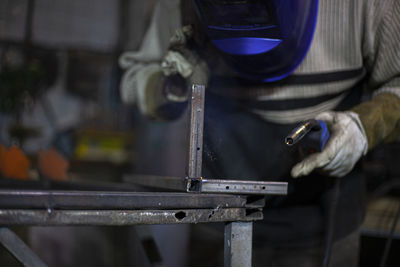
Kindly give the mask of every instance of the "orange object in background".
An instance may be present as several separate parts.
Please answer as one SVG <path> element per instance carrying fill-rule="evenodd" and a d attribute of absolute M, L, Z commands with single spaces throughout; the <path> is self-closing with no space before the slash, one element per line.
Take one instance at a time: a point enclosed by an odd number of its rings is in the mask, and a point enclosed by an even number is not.
<path fill-rule="evenodd" d="M 5 155 L 4 153 L 7 151 L 6 147 L 4 145 L 0 144 L 0 172 L 2 172 L 3 166 L 2 168 L 3 164 L 3 159 Z"/>
<path fill-rule="evenodd" d="M 26 156 L 21 149 L 16 146 L 12 146 L 8 149 L 4 146 L 0 144 L 0 171 L 4 177 L 25 180 L 29 180 L 29 176 L 28 172 L 30 167 L 30 161 Z"/>
<path fill-rule="evenodd" d="M 39 150 L 38 161 L 38 165 L 40 173 L 46 177 L 51 179 L 63 181 L 68 180 L 67 171 L 69 167 L 69 163 L 56 149 L 52 148 L 46 151 L 44 150 Z"/>

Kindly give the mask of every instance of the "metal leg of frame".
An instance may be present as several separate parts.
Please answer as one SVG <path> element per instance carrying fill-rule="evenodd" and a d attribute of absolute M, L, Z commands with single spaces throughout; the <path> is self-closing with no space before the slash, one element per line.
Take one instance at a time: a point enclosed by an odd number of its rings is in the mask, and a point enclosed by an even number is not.
<path fill-rule="evenodd" d="M 252 244 L 253 222 L 233 222 L 225 225 L 224 246 L 224 267 L 251 267 L 252 261 Z"/>
<path fill-rule="evenodd" d="M 140 225 L 135 227 L 135 231 L 141 242 L 141 244 L 152 267 L 165 267 L 160 251 L 156 243 L 150 228 L 150 226 L 146 225 Z"/>
<path fill-rule="evenodd" d="M 46 267 L 47 265 L 41 261 L 41 260 L 22 240 L 13 232 L 7 228 L 0 228 L 0 243 L 15 256 L 15 258 L 25 266 L 30 267 Z"/>

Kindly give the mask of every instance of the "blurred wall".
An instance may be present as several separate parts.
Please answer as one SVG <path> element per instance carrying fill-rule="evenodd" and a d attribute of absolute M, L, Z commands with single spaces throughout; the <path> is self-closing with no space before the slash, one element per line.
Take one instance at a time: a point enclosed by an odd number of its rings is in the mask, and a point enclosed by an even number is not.
<path fill-rule="evenodd" d="M 111 92 L 118 92 L 118 87 L 112 82 L 115 77 L 115 59 L 122 50 L 137 50 L 148 27 L 156 0 L 34 0 L 34 11 L 32 27 L 32 43 L 36 46 L 44 47 L 58 54 L 60 67 L 57 82 L 45 96 L 52 105 L 57 123 L 57 129 L 45 136 L 45 141 L 34 140 L 35 150 L 46 145 L 52 140 L 54 133 L 67 127 L 58 127 L 60 123 L 69 118 L 74 110 L 77 118 L 74 123 L 67 123 L 69 127 L 83 117 L 79 107 L 87 109 L 89 100 L 94 101 L 91 97 L 82 97 L 83 92 L 104 96 L 94 99 L 98 102 L 111 100 Z M 53 266 L 121 266 L 116 263 L 116 253 L 110 248 L 111 244 L 109 239 L 114 237 L 115 233 L 93 228 L 67 228 L 62 229 L 42 228 L 33 228 L 30 236 L 33 249 Z M 186 147 L 184 125 L 185 119 L 172 123 L 161 123 L 148 122 L 142 118 L 134 123 L 140 130 L 138 171 L 164 175 L 178 175 L 184 177 Z M 176 226 L 152 226 L 151 230 L 155 236 L 156 242 L 160 245 L 161 253 L 165 260 L 166 266 L 185 266 L 188 237 L 188 225 L 178 225 Z M 0 0 L 0 42 L 23 43 L 25 34 L 28 0 Z M 40 107 L 34 106 L 22 121 L 36 125 L 40 124 L 43 129 L 51 128 Z M 93 108 L 94 115 L 101 115 L 104 123 L 104 106 L 112 106 L 100 103 L 98 108 Z M 141 256 L 132 247 L 126 246 L 129 255 L 134 258 L 132 262 L 138 261 Z M 121 116 L 114 109 L 110 116 L 110 121 L 117 121 Z M 118 228 L 118 232 L 126 239 L 131 229 Z M 90 82 L 92 80 L 101 83 L 102 87 Z M 74 82 L 68 83 L 72 74 Z M 128 259 L 123 254 L 122 259 Z M 81 252 L 77 257 L 76 251 Z"/>
<path fill-rule="evenodd" d="M 127 7 L 125 14 L 123 14 L 125 17 L 124 29 L 123 34 L 124 34 L 123 41 L 123 50 L 134 50 L 138 48 L 147 29 L 149 25 L 154 6 L 157 0 L 126 0 L 129 2 L 125 3 Z"/>
<path fill-rule="evenodd" d="M 59 1 L 35 0 L 33 24 L 33 43 L 54 47 L 75 48 L 99 51 L 111 51 L 117 44 L 119 36 L 118 32 L 122 30 L 123 49 L 134 49 L 138 47 L 150 20 L 152 10 L 157 0 L 123 0 L 119 1 L 113 0 L 77 0 Z M 26 14 L 28 4 L 28 0 L 2 0 L 0 3 L 0 40 L 15 41 L 23 41 L 25 32 Z M 121 19 L 125 20 L 121 30 L 120 25 Z"/>
<path fill-rule="evenodd" d="M 79 0 L 60 1 L 34 0 L 34 12 L 32 30 L 32 39 L 33 43 L 45 46 L 61 48 L 83 48 L 96 51 L 110 51 L 115 48 L 118 38 L 119 11 L 119 2 L 114 0 L 87 0 L 83 1 Z M 0 40 L 22 41 L 24 37 L 26 17 L 26 12 L 28 0 L 2 0 L 0 3 Z"/>

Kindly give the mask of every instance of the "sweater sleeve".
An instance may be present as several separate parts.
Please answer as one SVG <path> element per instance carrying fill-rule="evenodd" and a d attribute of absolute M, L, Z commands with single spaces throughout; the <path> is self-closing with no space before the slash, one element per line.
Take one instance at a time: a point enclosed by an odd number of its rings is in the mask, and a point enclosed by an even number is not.
<path fill-rule="evenodd" d="M 357 106 L 352 110 L 358 113 L 363 124 L 367 136 L 369 149 L 373 148 L 377 145 L 383 142 L 390 142 L 399 140 L 400 134 L 400 26 L 400 1 L 394 0 L 375 0 L 369 2 L 365 10 L 365 27 L 363 49 L 365 65 L 368 72 L 368 89 L 374 90 L 372 101 L 370 101 Z"/>
<path fill-rule="evenodd" d="M 375 90 L 374 96 L 384 92 L 389 92 L 396 94 L 400 97 L 400 20 L 400 1 L 394 0 L 373 0 L 368 2 L 365 12 L 364 27 L 363 53 L 364 57 L 364 63 L 368 72 L 368 88 Z"/>
<path fill-rule="evenodd" d="M 132 103 L 136 102 L 134 94 L 137 91 L 138 81 L 141 77 L 143 71 L 146 67 L 160 65 L 162 59 L 168 49 L 170 38 L 174 34 L 175 30 L 181 27 L 180 10 L 179 8 L 180 0 L 158 0 L 154 9 L 149 27 L 138 51 L 128 51 L 122 54 L 119 59 L 119 65 L 124 71 L 120 86 L 121 96 L 124 103 Z"/>

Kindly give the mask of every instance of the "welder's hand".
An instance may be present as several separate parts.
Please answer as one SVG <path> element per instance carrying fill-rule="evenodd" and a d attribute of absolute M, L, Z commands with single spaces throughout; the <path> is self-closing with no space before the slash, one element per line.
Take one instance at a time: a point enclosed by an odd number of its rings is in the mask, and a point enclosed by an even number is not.
<path fill-rule="evenodd" d="M 313 154 L 309 156 L 301 162 L 294 166 L 291 172 L 292 177 L 296 178 L 310 174 L 313 170 L 318 169 L 331 176 L 336 177 L 342 177 L 349 173 L 360 158 L 365 155 L 368 149 L 368 144 L 366 135 L 362 124 L 357 113 L 351 112 L 335 112 L 331 111 L 322 113 L 315 118 L 319 120 L 325 121 L 329 129 L 331 136 L 326 146 L 322 152 Z"/>
<path fill-rule="evenodd" d="M 170 47 L 161 64 L 163 74 L 167 77 L 174 75 L 179 75 L 186 80 L 189 85 L 194 84 L 207 84 L 209 73 L 208 67 L 206 63 L 197 53 L 193 48 L 190 48 L 189 41 L 192 38 L 193 30 L 191 26 L 185 26 L 181 29 L 178 29 L 172 37 L 170 41 Z"/>
<path fill-rule="evenodd" d="M 186 84 L 183 78 L 177 75 L 173 75 L 168 77 L 164 76 L 160 64 L 153 63 L 146 66 L 139 66 L 137 70 L 132 69 L 126 72 L 123 78 L 123 86 L 121 92 L 122 97 L 125 103 L 135 104 L 138 108 L 142 115 L 154 120 L 169 120 L 178 118 L 181 115 L 185 108 L 185 103 L 187 100 L 187 91 Z M 130 71 L 132 71 L 132 76 L 128 75 Z"/>
<path fill-rule="evenodd" d="M 208 69 L 207 65 L 194 50 L 188 47 L 188 43 L 192 36 L 192 29 L 189 25 L 180 29 L 178 29 L 170 41 L 169 49 L 161 62 L 153 62 L 151 59 L 146 62 L 131 64 L 129 55 L 121 61 L 123 66 L 128 65 L 128 69 L 122 77 L 121 88 L 121 96 L 124 103 L 137 105 L 141 113 L 146 116 L 153 119 L 167 120 L 177 118 L 183 111 L 188 98 L 189 89 L 193 83 L 200 84 L 207 84 L 208 80 Z"/>
<path fill-rule="evenodd" d="M 122 78 L 121 87 L 121 96 L 124 103 L 137 105 L 142 114 L 148 115 L 153 112 L 150 107 L 148 102 L 153 100 L 147 97 L 149 90 L 155 90 L 159 82 L 160 78 L 162 74 L 161 68 L 159 64 L 154 63 L 148 65 L 138 64 L 128 69 Z"/>

